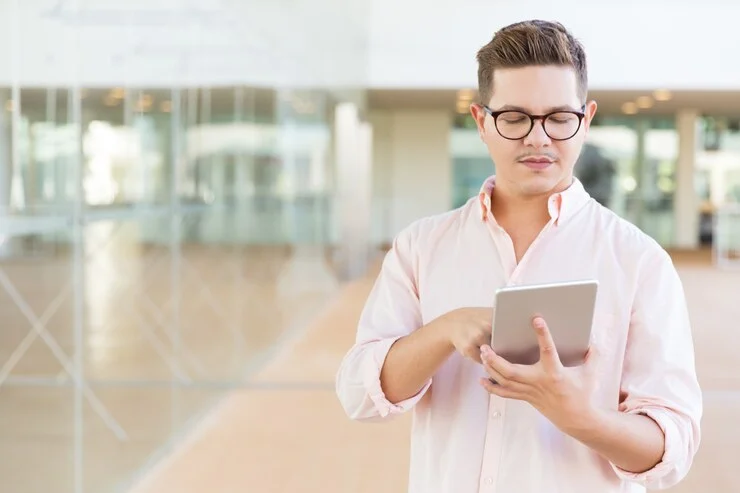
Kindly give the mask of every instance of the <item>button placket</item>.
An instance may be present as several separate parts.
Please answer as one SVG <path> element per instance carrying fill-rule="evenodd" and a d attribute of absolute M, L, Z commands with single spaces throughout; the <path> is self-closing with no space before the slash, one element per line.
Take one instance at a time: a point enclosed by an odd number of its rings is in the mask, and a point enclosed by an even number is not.
<path fill-rule="evenodd" d="M 481 492 L 495 492 L 501 457 L 506 400 L 491 394 L 489 402 L 488 422 L 486 428 L 486 434 L 485 443 L 479 488 Z"/>
<path fill-rule="evenodd" d="M 520 284 L 519 280 L 524 270 L 529 259 L 541 241 L 550 230 L 554 223 L 555 219 L 551 219 L 540 232 L 524 254 L 520 262 L 514 268 L 508 283 L 509 286 L 516 286 Z M 513 251 L 513 242 L 512 244 L 512 253 Z"/>

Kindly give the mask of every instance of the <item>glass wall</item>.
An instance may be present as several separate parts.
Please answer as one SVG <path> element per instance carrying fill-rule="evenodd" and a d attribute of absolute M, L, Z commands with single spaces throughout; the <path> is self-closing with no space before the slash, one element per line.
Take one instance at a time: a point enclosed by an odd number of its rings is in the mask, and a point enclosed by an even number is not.
<path fill-rule="evenodd" d="M 676 186 L 676 169 L 678 157 L 678 136 L 673 118 L 633 117 L 605 117 L 595 121 L 590 130 L 588 141 L 576 166 L 576 173 L 582 180 L 586 188 L 595 198 L 620 215 L 639 227 L 665 247 L 672 247 L 674 237 L 674 220 L 673 203 Z"/>
<path fill-rule="evenodd" d="M 495 173 L 495 165 L 492 161 L 485 146 L 480 139 L 475 122 L 469 114 L 459 114 L 454 118 L 450 136 L 450 153 L 452 161 L 452 183 L 453 189 L 452 196 L 452 208 L 459 207 L 472 197 L 477 195 L 484 180 L 489 176 Z"/>
<path fill-rule="evenodd" d="M 697 193 L 700 199 L 700 231 L 702 244 L 714 244 L 720 256 L 740 259 L 740 118 L 730 118 L 710 115 L 700 118 L 700 136 L 696 158 L 696 173 Z"/>
<path fill-rule="evenodd" d="M 20 89 L 21 110 L 11 136 L 18 144 L 17 166 L 13 166 L 8 206 L 17 214 L 70 213 L 75 203 L 75 153 L 81 152 L 83 208 L 88 212 L 162 210 L 169 208 L 172 200 L 202 214 L 219 218 L 201 226 L 190 225 L 185 231 L 187 238 L 200 241 L 235 241 L 243 243 L 327 242 L 330 228 L 327 220 L 316 215 L 327 215 L 332 188 L 330 162 L 331 132 L 329 114 L 335 101 L 329 93 L 318 91 L 279 91 L 241 87 L 188 88 L 175 90 L 119 88 L 81 90 L 81 124 L 70 122 L 71 91 L 67 89 Z M 302 229 L 294 231 L 289 223 L 308 211 L 313 220 L 301 221 Z M 12 117 L 13 99 L 6 99 L 6 120 Z M 154 241 L 162 231 L 147 231 L 147 238 Z M 178 100 L 177 115 L 173 116 L 173 97 Z"/>
<path fill-rule="evenodd" d="M 340 102 L 350 101 L 364 110 L 365 35 L 363 2 L 293 2 L 289 15 L 270 5 L 218 3 L 201 8 L 184 1 L 174 8 L 171 2 L 49 2 L 33 0 L 0 5 L 0 25 L 5 38 L 0 47 L 0 99 L 0 342 L 0 468 L 4 489 L 20 493 L 52 490 L 59 493 L 125 491 L 171 451 L 204 413 L 230 389 L 250 387 L 266 361 L 336 293 L 338 281 L 331 258 L 336 242 L 333 111 Z M 226 29 L 237 19 L 245 19 L 235 30 Z"/>

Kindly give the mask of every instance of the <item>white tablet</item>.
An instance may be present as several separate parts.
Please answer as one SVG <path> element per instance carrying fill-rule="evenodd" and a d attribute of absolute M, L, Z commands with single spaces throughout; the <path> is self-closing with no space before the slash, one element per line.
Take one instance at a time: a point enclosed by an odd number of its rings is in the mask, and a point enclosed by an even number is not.
<path fill-rule="evenodd" d="M 574 366 L 582 364 L 589 345 L 595 307 L 598 283 L 595 279 L 547 284 L 515 286 L 501 288 L 496 293 L 492 329 L 492 348 L 500 355 L 512 363 L 523 364 L 535 364 L 539 359 L 539 347 L 532 321 L 535 316 L 541 315 L 547 323 L 563 366 Z"/>

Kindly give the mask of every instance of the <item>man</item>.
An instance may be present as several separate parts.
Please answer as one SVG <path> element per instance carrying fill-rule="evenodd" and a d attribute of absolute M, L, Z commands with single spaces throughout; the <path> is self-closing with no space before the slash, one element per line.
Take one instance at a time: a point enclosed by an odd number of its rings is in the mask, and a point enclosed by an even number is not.
<path fill-rule="evenodd" d="M 478 54 L 479 101 L 470 108 L 498 172 L 483 184 L 480 194 L 456 210 L 418 220 L 397 234 L 361 316 L 356 343 L 345 357 L 337 376 L 337 393 L 346 413 L 355 420 L 383 420 L 410 410 L 413 414 L 409 491 L 413 493 L 577 493 L 639 492 L 673 486 L 687 474 L 700 441 L 701 394 L 695 373 L 692 337 L 681 283 L 668 255 L 649 237 L 593 200 L 572 173 L 597 106 L 587 99 L 587 67 L 583 47 L 559 24 L 532 20 L 502 28 Z M 590 347 L 583 366 L 563 368 L 544 319 L 532 320 L 540 345 L 540 362 L 526 367 L 504 361 L 490 346 L 493 296 L 500 286 L 580 279 L 595 278 L 600 282 Z"/>

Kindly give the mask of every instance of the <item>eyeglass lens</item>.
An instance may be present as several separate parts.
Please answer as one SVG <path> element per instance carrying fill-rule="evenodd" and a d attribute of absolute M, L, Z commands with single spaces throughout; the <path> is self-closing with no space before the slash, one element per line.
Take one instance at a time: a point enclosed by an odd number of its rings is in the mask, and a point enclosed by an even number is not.
<path fill-rule="evenodd" d="M 499 115 L 496 122 L 497 129 L 503 137 L 511 139 L 519 139 L 524 137 L 529 133 L 532 128 L 532 122 L 528 114 L 515 111 L 507 111 Z M 544 129 L 548 136 L 553 139 L 567 139 L 572 137 L 578 131 L 580 124 L 580 118 L 575 114 L 567 112 L 559 112 L 548 116 L 544 121 Z"/>

